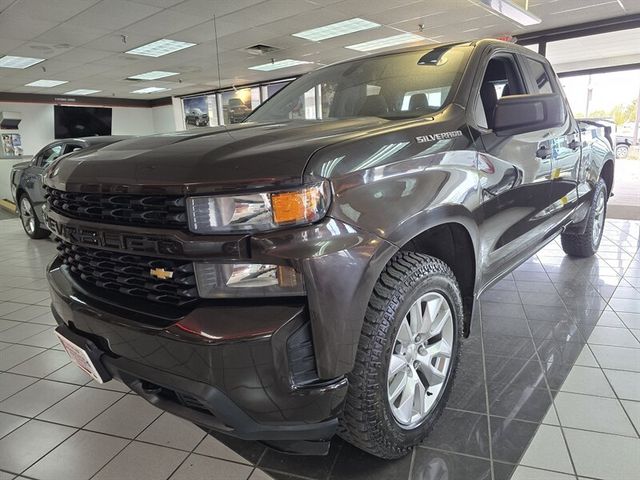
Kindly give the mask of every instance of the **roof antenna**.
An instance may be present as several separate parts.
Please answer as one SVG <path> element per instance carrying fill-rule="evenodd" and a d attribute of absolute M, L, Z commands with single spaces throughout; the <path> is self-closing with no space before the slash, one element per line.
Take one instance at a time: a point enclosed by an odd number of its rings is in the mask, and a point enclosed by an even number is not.
<path fill-rule="evenodd" d="M 216 19 L 216 15 L 214 13 L 213 18 L 213 23 L 215 40 L 216 54 L 217 69 L 218 81 L 218 89 L 221 89 L 221 79 L 220 64 L 220 60 L 217 29 Z"/>

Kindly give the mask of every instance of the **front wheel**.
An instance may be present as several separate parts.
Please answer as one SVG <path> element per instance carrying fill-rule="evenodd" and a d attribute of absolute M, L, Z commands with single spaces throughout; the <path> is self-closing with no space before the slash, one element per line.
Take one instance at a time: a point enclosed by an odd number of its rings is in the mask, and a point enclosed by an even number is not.
<path fill-rule="evenodd" d="M 561 238 L 562 248 L 566 254 L 577 257 L 590 257 L 596 253 L 599 247 L 603 234 L 606 216 L 608 195 L 606 183 L 601 177 L 595 185 L 590 208 L 587 218 L 587 224 L 584 232 L 580 234 L 568 233 L 562 233 Z"/>
<path fill-rule="evenodd" d="M 462 299 L 456 279 L 449 267 L 443 262 L 430 256 L 408 252 L 400 252 L 392 258 L 379 278 L 369 303 L 359 344 L 354 369 L 349 375 L 349 388 L 341 421 L 340 434 L 345 440 L 378 457 L 389 459 L 403 457 L 425 437 L 443 409 L 450 391 L 457 363 L 462 330 L 463 312 Z"/>
<path fill-rule="evenodd" d="M 37 216 L 34 208 L 29 198 L 25 193 L 20 198 L 18 207 L 20 218 L 25 232 L 31 239 L 39 239 L 48 237 L 51 233 L 40 226 L 40 222 Z"/>

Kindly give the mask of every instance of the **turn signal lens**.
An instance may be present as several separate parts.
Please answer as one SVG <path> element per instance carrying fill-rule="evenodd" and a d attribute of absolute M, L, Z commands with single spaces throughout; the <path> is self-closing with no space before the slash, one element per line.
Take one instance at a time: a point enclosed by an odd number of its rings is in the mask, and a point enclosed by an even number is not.
<path fill-rule="evenodd" d="M 323 202 L 323 193 L 320 185 L 315 185 L 302 190 L 272 194 L 271 198 L 272 206 L 272 212 L 274 223 L 281 225 L 295 223 L 313 222 L 319 219 L 319 213 L 323 210 L 322 206 Z"/>

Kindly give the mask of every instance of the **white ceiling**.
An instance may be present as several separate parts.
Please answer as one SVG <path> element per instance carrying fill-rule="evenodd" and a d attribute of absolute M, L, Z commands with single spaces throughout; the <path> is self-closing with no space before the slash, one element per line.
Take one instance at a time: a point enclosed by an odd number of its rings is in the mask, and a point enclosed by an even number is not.
<path fill-rule="evenodd" d="M 0 68 L 0 92 L 60 94 L 77 88 L 103 90 L 95 96 L 114 96 L 120 98 L 157 98 L 218 88 L 213 20 L 214 13 L 218 29 L 222 87 L 299 74 L 322 65 L 361 55 L 344 46 L 408 32 L 425 36 L 425 43 L 446 42 L 534 31 L 640 12 L 640 0 L 529 0 L 529 9 L 542 19 L 542 23 L 526 29 L 481 7 L 478 0 L 0 0 L 0 54 L 43 58 L 47 60 L 24 70 Z M 314 42 L 291 36 L 292 33 L 348 19 L 358 17 L 382 24 L 379 28 L 350 34 L 320 42 Z M 194 47 L 158 58 L 130 55 L 123 52 L 161 38 L 197 43 Z M 305 60 L 312 64 L 268 72 L 247 70 L 251 66 L 270 62 L 271 58 Z M 152 70 L 167 70 L 181 73 L 164 81 L 131 82 L 124 78 Z M 281 49 L 269 55 L 253 56 L 242 49 L 258 43 Z M 23 85 L 39 79 L 65 80 L 69 83 L 53 88 L 31 88 Z M 149 86 L 168 87 L 172 91 L 146 95 L 130 94 L 132 90 Z"/>

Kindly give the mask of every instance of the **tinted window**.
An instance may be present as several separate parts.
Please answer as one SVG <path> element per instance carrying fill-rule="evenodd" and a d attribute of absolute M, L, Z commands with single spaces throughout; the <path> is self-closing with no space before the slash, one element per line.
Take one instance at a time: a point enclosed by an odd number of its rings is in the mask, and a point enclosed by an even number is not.
<path fill-rule="evenodd" d="M 553 93 L 553 90 L 549 75 L 545 66 L 542 62 L 526 57 L 525 56 L 524 60 L 528 67 L 533 80 L 537 88 L 537 92 L 531 92 L 534 93 L 541 93 L 539 94 Z"/>
<path fill-rule="evenodd" d="M 479 126 L 487 128 L 493 128 L 493 120 L 495 108 L 499 99 L 506 96 L 524 94 L 526 93 L 519 71 L 515 63 L 515 58 L 511 55 L 500 55 L 489 60 L 481 85 L 475 111 L 476 122 Z"/>
<path fill-rule="evenodd" d="M 249 117 L 248 121 L 263 122 L 293 120 L 319 120 L 374 116 L 391 119 L 398 118 L 416 117 L 435 112 L 448 104 L 466 64 L 471 48 L 467 46 L 453 46 L 372 57 L 330 66 L 305 75 L 291 83 Z"/>
<path fill-rule="evenodd" d="M 63 144 L 58 144 L 53 146 L 52 146 L 45 149 L 42 154 L 42 159 L 40 165 L 42 166 L 46 166 L 62 154 L 63 150 Z"/>

